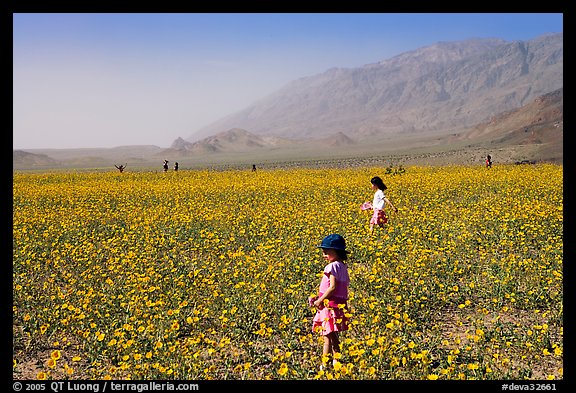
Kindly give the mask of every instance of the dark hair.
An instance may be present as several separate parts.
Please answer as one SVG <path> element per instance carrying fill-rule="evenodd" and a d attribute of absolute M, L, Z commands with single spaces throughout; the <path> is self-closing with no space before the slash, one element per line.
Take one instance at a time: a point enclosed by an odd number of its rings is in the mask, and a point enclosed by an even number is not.
<path fill-rule="evenodd" d="M 369 181 L 373 184 L 377 186 L 379 190 L 385 191 L 387 188 L 383 181 L 380 177 L 376 176 Z"/>
<path fill-rule="evenodd" d="M 342 261 L 346 261 L 348 258 L 348 253 L 344 250 L 334 249 L 337 255 L 339 260 Z"/>

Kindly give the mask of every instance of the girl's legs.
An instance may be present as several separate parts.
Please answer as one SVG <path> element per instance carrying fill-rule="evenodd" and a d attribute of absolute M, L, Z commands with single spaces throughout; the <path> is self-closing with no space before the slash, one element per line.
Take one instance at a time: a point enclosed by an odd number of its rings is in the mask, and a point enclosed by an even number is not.
<path fill-rule="evenodd" d="M 330 341 L 330 345 L 332 352 L 333 355 L 340 352 L 340 345 L 338 333 L 337 331 L 333 332 L 328 335 Z"/>
<path fill-rule="evenodd" d="M 323 354 L 322 352 L 323 357 L 325 356 L 329 356 L 329 355 L 332 351 L 332 343 L 330 338 L 330 334 L 328 335 L 323 336 L 324 343 L 323 344 Z"/>
<path fill-rule="evenodd" d="M 333 358 L 333 364 L 335 360 L 334 355 L 340 352 L 340 343 L 339 339 L 338 332 L 332 332 L 327 335 L 323 336 L 324 341 L 323 348 L 323 357 L 329 357 L 331 353 Z"/>
<path fill-rule="evenodd" d="M 331 351 L 331 343 L 330 339 L 328 335 L 324 335 L 323 338 L 323 345 L 322 358 L 327 357 Z M 324 370 L 326 366 L 326 362 L 325 364 L 323 359 L 320 366 L 320 370 Z"/>
<path fill-rule="evenodd" d="M 378 221 L 378 210 L 375 210 L 374 208 L 370 222 L 370 227 L 369 234 L 372 235 L 373 235 L 374 230 L 374 226 Z"/>

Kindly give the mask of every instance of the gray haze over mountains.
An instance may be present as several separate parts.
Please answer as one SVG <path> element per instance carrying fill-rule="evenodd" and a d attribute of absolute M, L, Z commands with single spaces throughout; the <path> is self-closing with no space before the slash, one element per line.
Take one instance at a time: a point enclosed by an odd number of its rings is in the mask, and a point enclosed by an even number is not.
<path fill-rule="evenodd" d="M 336 138 L 348 138 L 352 141 L 374 140 L 395 135 L 435 132 L 456 132 L 475 125 L 499 113 L 512 110 L 527 104 L 539 96 L 563 88 L 563 33 L 542 36 L 532 40 L 508 42 L 498 39 L 473 39 L 457 42 L 442 42 L 412 51 L 376 63 L 353 69 L 333 68 L 321 74 L 295 80 L 276 92 L 258 101 L 241 111 L 225 117 L 185 138 L 174 141 L 170 150 L 193 153 L 216 151 L 214 140 L 216 134 L 236 129 L 244 130 L 260 139 L 249 142 L 268 146 L 295 140 L 312 140 Z"/>

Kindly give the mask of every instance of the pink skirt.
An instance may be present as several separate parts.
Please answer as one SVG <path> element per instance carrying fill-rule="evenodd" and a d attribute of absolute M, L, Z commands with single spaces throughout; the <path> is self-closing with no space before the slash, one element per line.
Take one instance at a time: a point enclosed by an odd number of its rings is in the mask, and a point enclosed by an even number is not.
<path fill-rule="evenodd" d="M 348 319 L 345 315 L 346 309 L 346 303 L 343 303 L 343 308 L 338 307 L 337 304 L 330 302 L 329 306 L 318 309 L 314 317 L 312 325 L 312 331 L 320 334 L 321 335 L 327 335 L 333 332 L 348 330 Z"/>
<path fill-rule="evenodd" d="M 374 208 L 373 215 L 370 220 L 370 224 L 374 224 L 381 225 L 388 223 L 388 219 L 384 211 L 385 210 L 381 210 L 375 209 Z"/>

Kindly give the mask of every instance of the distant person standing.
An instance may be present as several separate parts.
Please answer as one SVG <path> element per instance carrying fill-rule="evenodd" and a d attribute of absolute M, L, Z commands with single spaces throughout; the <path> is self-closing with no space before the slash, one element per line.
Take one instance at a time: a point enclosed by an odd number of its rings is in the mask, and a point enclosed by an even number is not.
<path fill-rule="evenodd" d="M 175 162 L 174 167 L 174 171 L 176 171 L 177 173 L 179 166 L 178 162 Z"/>
<path fill-rule="evenodd" d="M 163 166 L 164 172 L 167 172 L 168 170 L 168 165 L 169 161 L 168 160 L 164 160 L 164 162 Z"/>
<path fill-rule="evenodd" d="M 487 155 L 486 157 L 485 164 L 486 168 L 491 168 L 492 164 L 492 160 L 491 155 Z"/>
<path fill-rule="evenodd" d="M 120 166 L 115 165 L 115 167 L 121 172 L 119 173 L 123 173 L 123 172 L 127 165 L 127 163 L 124 165 L 118 165 Z"/>
<path fill-rule="evenodd" d="M 256 172 L 257 168 L 256 170 L 256 166 L 254 163 L 252 166 L 252 171 L 255 172 Z"/>

